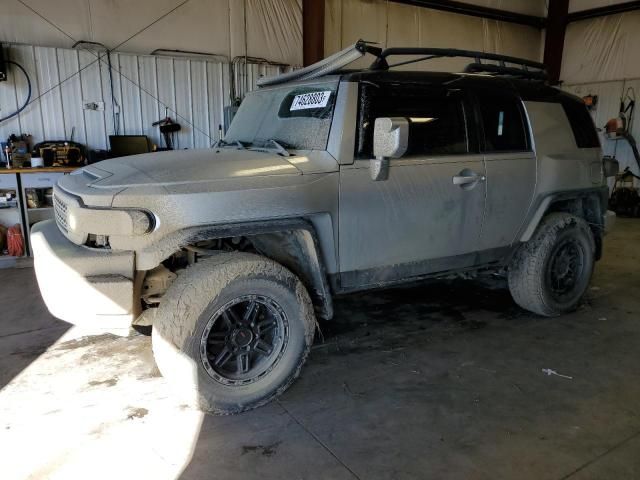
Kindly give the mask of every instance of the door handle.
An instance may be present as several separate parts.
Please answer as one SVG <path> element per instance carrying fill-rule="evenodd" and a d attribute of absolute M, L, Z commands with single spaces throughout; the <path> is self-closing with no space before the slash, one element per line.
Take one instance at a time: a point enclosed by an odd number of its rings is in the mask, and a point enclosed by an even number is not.
<path fill-rule="evenodd" d="M 479 175 L 471 170 L 465 169 L 457 175 L 452 177 L 453 184 L 463 187 L 466 186 L 470 187 L 471 185 L 476 183 L 480 181 L 485 181 L 486 177 L 483 175 Z"/>

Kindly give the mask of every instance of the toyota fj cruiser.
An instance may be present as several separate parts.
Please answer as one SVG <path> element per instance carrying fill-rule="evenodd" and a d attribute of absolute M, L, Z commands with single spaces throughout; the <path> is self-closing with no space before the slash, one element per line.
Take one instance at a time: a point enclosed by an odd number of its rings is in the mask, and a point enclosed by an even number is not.
<path fill-rule="evenodd" d="M 54 189 L 55 220 L 36 224 L 30 237 L 42 296 L 53 315 L 69 322 L 111 329 L 152 323 L 154 353 L 160 372 L 205 410 L 226 415 L 260 406 L 283 392 L 298 375 L 311 346 L 317 319 L 332 318 L 332 296 L 432 277 L 489 272 L 504 273 L 516 304 L 542 316 L 555 316 L 575 309 L 585 293 L 608 226 L 606 177 L 615 173 L 616 164 L 603 160 L 596 128 L 581 100 L 545 84 L 542 64 L 512 57 L 449 49 L 378 49 L 360 41 L 352 47 L 307 68 L 262 81 L 262 88 L 246 96 L 225 137 L 210 149 L 160 152 L 104 161 L 79 170 L 61 179 Z M 466 57 L 474 60 L 461 74 L 393 70 L 387 60 L 397 55 L 419 61 L 440 57 Z M 369 69 L 345 70 L 345 65 L 370 52 L 377 58 Z"/>

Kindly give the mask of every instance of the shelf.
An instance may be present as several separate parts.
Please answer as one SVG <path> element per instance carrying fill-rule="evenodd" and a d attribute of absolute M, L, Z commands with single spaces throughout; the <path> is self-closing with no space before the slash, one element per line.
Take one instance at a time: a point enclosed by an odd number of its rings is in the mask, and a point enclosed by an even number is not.
<path fill-rule="evenodd" d="M 37 167 L 35 168 L 14 168 L 8 169 L 4 168 L 0 168 L 0 174 L 15 173 L 27 174 L 48 173 L 56 172 L 59 173 L 69 173 L 81 167 Z"/>
<path fill-rule="evenodd" d="M 48 207 L 27 208 L 27 213 L 45 211 L 51 210 L 55 207 L 51 206 L 46 206 Z"/>
<path fill-rule="evenodd" d="M 53 208 L 40 208 L 36 209 L 27 209 L 27 222 L 30 226 L 37 222 L 52 219 L 54 218 L 54 213 Z"/>

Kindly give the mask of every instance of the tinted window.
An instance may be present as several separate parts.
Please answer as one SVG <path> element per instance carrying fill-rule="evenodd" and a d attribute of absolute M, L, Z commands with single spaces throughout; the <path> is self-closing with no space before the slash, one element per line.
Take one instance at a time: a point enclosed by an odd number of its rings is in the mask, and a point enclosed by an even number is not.
<path fill-rule="evenodd" d="M 527 135 L 525 130 L 523 117 L 518 99 L 508 96 L 495 96 L 483 94 L 479 99 L 481 115 L 484 129 L 485 147 L 485 151 L 491 152 L 512 151 L 522 151 L 528 149 Z"/>
<path fill-rule="evenodd" d="M 578 148 L 599 148 L 600 144 L 598 136 L 591 117 L 586 107 L 583 102 L 571 99 L 563 99 L 562 104 L 569 121 Z"/>
<path fill-rule="evenodd" d="M 398 85 L 377 87 L 364 84 L 361 91 L 359 142 L 357 149 L 357 157 L 369 159 L 372 155 L 373 133 L 375 119 L 381 117 L 404 117 L 410 119 L 409 142 L 407 155 L 429 155 L 436 156 L 468 153 L 469 149 L 463 102 L 460 94 L 443 91 L 437 92 L 432 89 L 427 90 L 403 85 Z"/>

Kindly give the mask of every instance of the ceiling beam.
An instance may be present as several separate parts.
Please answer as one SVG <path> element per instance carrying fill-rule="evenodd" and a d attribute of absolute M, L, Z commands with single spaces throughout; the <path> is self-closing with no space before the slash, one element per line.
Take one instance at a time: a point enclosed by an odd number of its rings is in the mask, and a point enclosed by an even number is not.
<path fill-rule="evenodd" d="M 302 9 L 303 56 L 303 65 L 307 66 L 317 62 L 324 58 L 324 34 L 325 12 L 325 0 L 303 0 Z"/>
<path fill-rule="evenodd" d="M 617 14 L 640 9 L 640 1 L 630 1 L 628 2 L 615 4 L 602 7 L 574 12 L 568 15 L 567 21 L 571 22 L 599 17 Z"/>
<path fill-rule="evenodd" d="M 464 2 L 449 0 L 390 0 L 399 3 L 405 4 L 449 12 L 507 22 L 530 26 L 541 29 L 545 28 L 546 19 L 538 16 L 523 14 L 492 8 L 469 4 Z"/>
<path fill-rule="evenodd" d="M 564 43 L 568 14 L 569 0 L 549 0 L 547 26 L 545 34 L 544 61 L 548 75 L 549 81 L 552 85 L 559 84 L 562 63 Z"/>

